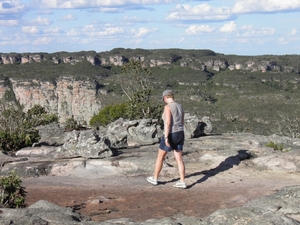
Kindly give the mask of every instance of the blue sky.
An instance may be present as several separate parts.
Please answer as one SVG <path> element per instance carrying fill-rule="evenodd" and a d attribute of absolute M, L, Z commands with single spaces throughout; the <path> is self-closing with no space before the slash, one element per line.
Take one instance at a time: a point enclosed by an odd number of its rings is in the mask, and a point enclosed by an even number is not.
<path fill-rule="evenodd" d="M 93 50 L 97 52 L 108 51 L 114 48 L 122 48 L 163 49 L 170 48 L 193 49 L 209 49 L 219 53 L 242 55 L 258 55 L 271 54 L 280 55 L 300 53 L 300 0 L 213 0 L 209 1 L 193 0 L 182 1 L 178 0 L 0 0 L 0 52 L 4 53 L 15 52 L 19 53 L 30 52 L 51 52 L 66 51 L 71 52 Z"/>

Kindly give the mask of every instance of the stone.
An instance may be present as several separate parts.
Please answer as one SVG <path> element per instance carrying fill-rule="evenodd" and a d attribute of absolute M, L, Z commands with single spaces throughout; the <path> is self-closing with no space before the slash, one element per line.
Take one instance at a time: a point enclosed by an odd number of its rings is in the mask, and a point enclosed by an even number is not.
<path fill-rule="evenodd" d="M 223 224 L 227 225 L 236 224 L 244 224 L 248 225 L 263 224 L 280 224 L 293 225 L 300 224 L 300 220 L 294 219 L 293 217 L 297 218 L 296 215 L 300 215 L 299 198 L 300 190 L 300 186 L 288 186 L 269 196 L 264 197 L 253 200 L 247 203 L 242 207 L 230 209 L 219 210 L 211 214 L 211 215 L 204 219 L 205 220 L 199 224 L 204 225 L 214 225 Z"/>

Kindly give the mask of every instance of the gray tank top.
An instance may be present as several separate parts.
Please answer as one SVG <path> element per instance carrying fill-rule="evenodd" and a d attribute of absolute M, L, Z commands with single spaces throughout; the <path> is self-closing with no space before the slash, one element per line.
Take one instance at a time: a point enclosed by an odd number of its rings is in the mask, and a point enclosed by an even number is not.
<path fill-rule="evenodd" d="M 170 133 L 174 133 L 176 132 L 183 131 L 184 129 L 184 124 L 182 124 L 182 116 L 184 112 L 183 109 L 182 105 L 176 102 L 173 102 L 168 104 L 169 108 L 170 106 L 172 117 Z M 165 120 L 163 114 L 163 120 Z"/>

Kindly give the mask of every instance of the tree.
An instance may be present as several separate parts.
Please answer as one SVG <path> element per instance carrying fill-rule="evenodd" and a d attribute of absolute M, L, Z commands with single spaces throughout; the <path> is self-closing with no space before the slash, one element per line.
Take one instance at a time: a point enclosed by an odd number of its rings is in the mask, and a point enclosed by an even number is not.
<path fill-rule="evenodd" d="M 273 131 L 273 132 L 278 134 L 281 135 L 290 137 L 295 138 L 300 138 L 300 112 L 299 110 L 295 110 L 292 114 L 293 115 L 289 115 L 285 113 L 282 113 L 278 112 L 278 115 L 280 119 L 276 127 Z"/>
<path fill-rule="evenodd" d="M 130 59 L 129 63 L 125 64 L 122 68 L 122 73 L 123 71 L 121 82 L 121 86 L 123 91 L 128 98 L 127 105 L 127 113 L 128 117 L 132 119 L 151 118 L 155 118 L 159 119 L 163 108 L 151 101 L 151 96 L 153 89 L 149 77 L 151 73 L 150 69 L 144 66 L 142 62 Z"/>
<path fill-rule="evenodd" d="M 122 73 L 119 77 L 120 85 L 124 93 L 127 97 L 127 101 L 120 104 L 109 105 L 104 108 L 97 114 L 92 117 L 89 123 L 92 126 L 96 126 L 96 127 L 100 125 L 105 126 L 114 121 L 120 118 L 137 119 L 150 118 L 157 119 L 162 122 L 161 115 L 163 108 L 158 104 L 150 100 L 153 89 L 149 77 L 151 73 L 150 69 L 144 66 L 143 66 L 142 62 L 131 59 L 129 62 L 122 67 Z"/>
<path fill-rule="evenodd" d="M 121 81 L 121 86 L 123 91 L 130 101 L 134 100 L 133 99 L 133 95 L 140 92 L 144 91 L 143 95 L 140 95 L 140 99 L 141 97 L 143 98 L 147 101 L 149 101 L 150 93 L 151 95 L 151 90 L 153 89 L 150 84 L 149 76 L 151 75 L 151 72 L 149 68 L 143 66 L 142 62 L 133 60 L 134 59 L 130 59 L 129 63 L 123 65 L 122 69 L 123 75 Z"/>

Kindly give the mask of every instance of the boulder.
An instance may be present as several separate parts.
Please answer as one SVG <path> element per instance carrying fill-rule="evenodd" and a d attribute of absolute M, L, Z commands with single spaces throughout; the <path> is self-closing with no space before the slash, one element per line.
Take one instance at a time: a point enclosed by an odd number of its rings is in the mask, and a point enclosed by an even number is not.
<path fill-rule="evenodd" d="M 58 146 L 64 144 L 64 138 L 63 138 L 65 134 L 64 128 L 62 127 L 57 123 L 53 123 L 51 124 L 37 127 L 40 137 L 41 137 L 38 144 L 37 142 L 35 145 L 39 145 Z"/>
<path fill-rule="evenodd" d="M 65 157 L 71 158 L 75 157 L 96 158 L 103 158 L 112 156 L 113 152 L 111 148 L 112 144 L 110 140 L 105 136 L 101 137 L 98 134 L 96 130 L 90 130 L 78 131 L 74 130 L 65 134 L 65 142 L 63 145 L 56 148 L 56 157 L 59 158 L 67 158 Z M 117 141 L 119 140 L 114 140 Z"/>
<path fill-rule="evenodd" d="M 51 224 L 56 225 L 60 224 L 69 225 L 77 224 L 81 221 L 88 221 L 91 219 L 84 217 L 79 214 L 75 212 L 70 208 L 64 208 L 43 200 L 41 200 L 25 209 L 9 209 L 5 208 L 1 209 L 2 213 L 0 215 L 1 220 L 0 224 L 6 225 L 13 224 L 31 225 L 34 224 L 44 225 Z"/>
<path fill-rule="evenodd" d="M 213 131 L 213 127 L 209 117 L 205 116 L 204 116 L 200 121 L 198 117 L 194 115 L 189 115 L 191 114 L 187 113 L 185 115 L 185 137 L 188 138 L 196 138 L 210 133 Z"/>
<path fill-rule="evenodd" d="M 274 194 L 253 200 L 247 203 L 243 207 L 239 207 L 230 209 L 219 210 L 213 213 L 206 218 L 199 224 L 204 225 L 220 225 L 243 224 L 247 225 L 266 224 L 276 224 L 295 225 L 300 224 L 300 208 L 299 204 L 300 190 L 300 186 L 289 186 L 283 188 Z"/>

